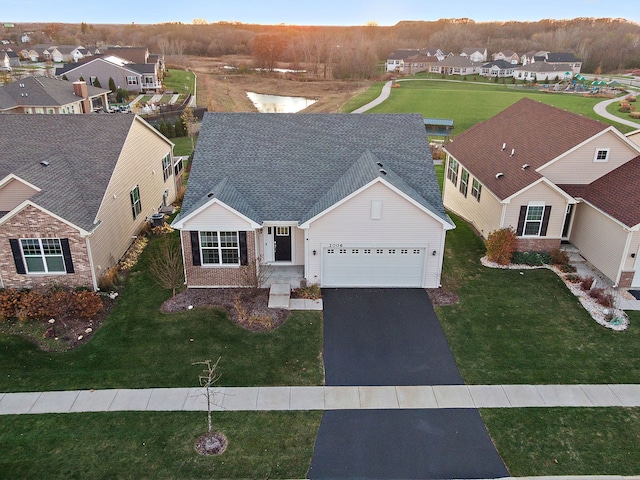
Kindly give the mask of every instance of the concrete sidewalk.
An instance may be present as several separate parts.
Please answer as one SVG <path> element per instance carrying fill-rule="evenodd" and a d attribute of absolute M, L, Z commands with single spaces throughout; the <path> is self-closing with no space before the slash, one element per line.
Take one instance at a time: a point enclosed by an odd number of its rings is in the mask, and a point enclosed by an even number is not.
<path fill-rule="evenodd" d="M 469 385 L 433 386 L 372 386 L 222 387 L 214 390 L 212 409 L 233 411 L 391 409 L 509 408 L 546 407 L 640 407 L 640 384 L 624 384 L 604 385 Z M 121 389 L 10 393 L 0 393 L 0 415 L 118 411 L 202 411 L 207 409 L 203 388 L 190 388 Z"/>

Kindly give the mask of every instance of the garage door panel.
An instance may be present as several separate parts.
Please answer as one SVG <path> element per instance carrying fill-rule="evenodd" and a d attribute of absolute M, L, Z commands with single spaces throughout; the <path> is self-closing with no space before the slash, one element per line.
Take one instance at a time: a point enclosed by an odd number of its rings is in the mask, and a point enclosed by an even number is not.
<path fill-rule="evenodd" d="M 340 287 L 418 287 L 422 286 L 423 281 L 426 247 L 409 248 L 405 247 L 352 247 L 348 248 L 323 248 L 323 286 Z"/>

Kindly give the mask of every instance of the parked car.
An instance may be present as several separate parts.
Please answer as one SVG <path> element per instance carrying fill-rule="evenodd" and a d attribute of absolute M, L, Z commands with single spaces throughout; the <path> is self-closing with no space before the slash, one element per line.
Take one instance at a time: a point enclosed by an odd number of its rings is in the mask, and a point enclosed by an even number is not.
<path fill-rule="evenodd" d="M 9 66 L 0 66 L 0 72 L 11 72 L 12 70 L 13 69 Z"/>

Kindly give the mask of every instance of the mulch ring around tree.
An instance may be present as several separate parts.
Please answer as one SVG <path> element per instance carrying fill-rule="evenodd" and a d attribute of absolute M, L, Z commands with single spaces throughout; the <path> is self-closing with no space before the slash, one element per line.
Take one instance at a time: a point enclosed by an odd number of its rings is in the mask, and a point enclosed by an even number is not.
<path fill-rule="evenodd" d="M 187 289 L 164 302 L 161 307 L 162 313 L 175 313 L 195 308 L 219 308 L 227 311 L 232 322 L 248 330 L 257 332 L 273 330 L 284 324 L 291 311 L 284 309 L 268 308 L 269 289 L 235 288 L 213 288 L 211 289 Z"/>
<path fill-rule="evenodd" d="M 197 438 L 194 446 L 197 452 L 202 455 L 220 455 L 227 449 L 228 441 L 225 435 L 219 432 L 208 432 Z"/>

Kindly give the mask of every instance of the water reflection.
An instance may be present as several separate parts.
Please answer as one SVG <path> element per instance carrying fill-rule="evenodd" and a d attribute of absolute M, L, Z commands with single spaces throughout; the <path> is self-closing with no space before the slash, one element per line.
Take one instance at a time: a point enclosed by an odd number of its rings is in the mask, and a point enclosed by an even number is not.
<path fill-rule="evenodd" d="M 305 97 L 290 97 L 273 95 L 259 94 L 252 92 L 247 92 L 247 95 L 257 109 L 261 113 L 295 113 L 304 109 L 316 102 L 318 100 L 303 98 Z"/>

